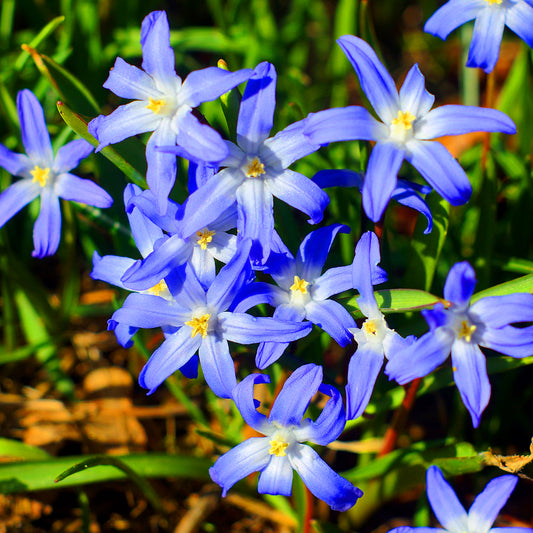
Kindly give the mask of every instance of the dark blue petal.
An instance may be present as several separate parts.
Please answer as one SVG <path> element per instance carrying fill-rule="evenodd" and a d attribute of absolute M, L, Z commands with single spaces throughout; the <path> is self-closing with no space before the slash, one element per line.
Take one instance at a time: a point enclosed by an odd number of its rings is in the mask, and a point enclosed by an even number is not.
<path fill-rule="evenodd" d="M 525 41 L 530 48 L 533 48 L 533 3 L 517 2 L 511 5 L 507 8 L 505 24 L 524 41 Z"/>
<path fill-rule="evenodd" d="M 356 187 L 361 190 L 363 182 L 363 175 L 360 173 L 348 170 L 338 170 L 332 169 L 330 170 L 322 170 L 318 172 L 313 176 L 312 181 L 318 185 L 322 189 L 330 187 Z"/>
<path fill-rule="evenodd" d="M 424 31 L 431 34 L 439 37 L 444 40 L 453 30 L 476 17 L 481 8 L 479 0 L 449 0 L 429 18 L 424 27 Z"/>
<path fill-rule="evenodd" d="M 477 282 L 474 270 L 467 261 L 463 261 L 452 266 L 448 274 L 444 288 L 444 295 L 445 299 L 455 304 L 461 308 L 466 308 L 469 303 Z"/>
<path fill-rule="evenodd" d="M 399 179 L 396 188 L 392 194 L 392 198 L 401 204 L 417 211 L 424 215 L 427 220 L 427 225 L 424 234 L 428 234 L 432 231 L 433 219 L 431 212 L 427 204 L 415 191 L 410 182 Z"/>
<path fill-rule="evenodd" d="M 330 268 L 312 284 L 312 296 L 314 300 L 319 301 L 327 299 L 331 296 L 353 288 L 353 284 L 352 265 L 346 265 L 348 266 Z"/>
<path fill-rule="evenodd" d="M 247 375 L 237 386 L 233 391 L 233 399 L 245 422 L 256 431 L 261 432 L 267 422 L 266 416 L 258 412 L 254 397 L 254 388 L 256 384 L 263 383 L 270 383 L 269 376 L 257 373 Z"/>
<path fill-rule="evenodd" d="M 506 9 L 485 9 L 480 11 L 475 20 L 473 34 L 466 65 L 469 67 L 476 67 L 481 68 L 487 73 L 491 72 L 494 68 L 498 60 L 501 41 L 505 24 L 505 19 Z"/>
<path fill-rule="evenodd" d="M 127 290 L 121 281 L 121 278 L 126 270 L 131 267 L 135 260 L 129 258 L 111 255 L 100 257 L 96 251 L 93 253 L 93 269 L 90 275 L 94 279 L 103 281 Z"/>
<path fill-rule="evenodd" d="M 306 305 L 306 318 L 328 333 L 339 345 L 344 347 L 351 343 L 352 336 L 347 329 L 357 326 L 352 316 L 342 305 L 335 301 L 331 300 L 324 300 L 318 302 L 312 301 Z"/>

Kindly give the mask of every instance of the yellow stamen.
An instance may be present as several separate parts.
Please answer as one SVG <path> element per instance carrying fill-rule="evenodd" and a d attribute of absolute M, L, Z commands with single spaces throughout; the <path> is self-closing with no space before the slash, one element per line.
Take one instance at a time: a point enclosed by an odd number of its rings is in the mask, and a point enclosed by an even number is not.
<path fill-rule="evenodd" d="M 185 325 L 192 327 L 191 337 L 195 337 L 197 334 L 201 334 L 202 338 L 206 338 L 209 321 L 210 314 L 205 314 L 201 316 L 190 320 L 185 322 Z"/>
<path fill-rule="evenodd" d="M 472 336 L 475 331 L 478 327 L 476 325 L 472 325 L 467 321 L 465 320 L 461 322 L 461 328 L 458 334 L 458 339 L 464 338 L 466 342 L 471 342 Z"/>
<path fill-rule="evenodd" d="M 146 291 L 149 293 L 157 296 L 161 296 L 162 293 L 167 292 L 168 292 L 168 287 L 165 281 L 161 279 L 161 281 Z"/>
<path fill-rule="evenodd" d="M 274 455 L 278 457 L 282 457 L 286 456 L 286 452 L 285 451 L 289 444 L 282 440 L 274 439 L 269 441 L 270 446 L 269 453 L 269 454 Z"/>
<path fill-rule="evenodd" d="M 502 3 L 503 0 L 484 0 L 487 2 L 491 5 L 496 4 L 498 5 Z"/>
<path fill-rule="evenodd" d="M 264 166 L 264 164 L 260 162 L 260 161 L 257 157 L 253 159 L 253 160 L 248 166 L 245 173 L 247 177 L 254 178 L 258 177 L 263 174 L 265 173 Z"/>
<path fill-rule="evenodd" d="M 197 244 L 199 244 L 202 250 L 206 250 L 207 249 L 207 245 L 212 242 L 215 231 L 207 230 L 209 229 L 205 228 L 196 232 L 197 238 L 198 236 Z"/>
<path fill-rule="evenodd" d="M 149 104 L 145 107 L 150 110 L 154 113 L 157 114 L 161 113 L 163 107 L 166 106 L 166 101 L 162 99 L 155 99 L 151 97 L 149 97 Z"/>
<path fill-rule="evenodd" d="M 36 165 L 33 170 L 30 171 L 30 173 L 33 177 L 33 182 L 38 182 L 41 187 L 45 187 L 50 176 L 49 177 L 50 168 L 41 168 Z"/>
<path fill-rule="evenodd" d="M 377 332 L 377 328 L 376 325 L 373 320 L 367 319 L 363 324 L 363 328 L 366 333 L 371 335 L 376 336 Z"/>
<path fill-rule="evenodd" d="M 299 278 L 298 276 L 294 276 L 294 282 L 292 286 L 291 285 L 290 290 L 294 292 L 298 291 L 302 294 L 307 294 L 307 287 L 310 283 L 308 282 L 304 279 Z"/>
<path fill-rule="evenodd" d="M 409 111 L 404 112 L 402 111 L 398 111 L 397 118 L 393 119 L 391 123 L 391 132 L 393 136 L 403 136 L 407 131 L 412 129 L 412 123 L 416 120 L 416 116 Z"/>

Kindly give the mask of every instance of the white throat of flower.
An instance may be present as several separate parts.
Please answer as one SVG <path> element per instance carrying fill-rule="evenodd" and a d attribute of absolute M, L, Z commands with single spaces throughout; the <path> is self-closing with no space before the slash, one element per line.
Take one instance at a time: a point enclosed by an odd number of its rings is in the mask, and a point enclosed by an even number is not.
<path fill-rule="evenodd" d="M 349 331 L 353 334 L 354 338 L 358 345 L 371 344 L 382 345 L 386 338 L 389 332 L 394 331 L 389 328 L 383 315 L 381 314 L 372 316 L 366 319 L 360 329 L 352 328 Z"/>
<path fill-rule="evenodd" d="M 265 427 L 264 432 L 269 439 L 269 454 L 278 457 L 285 457 L 290 447 L 296 440 L 293 430 L 293 427 L 287 427 L 276 423 L 272 423 Z"/>
<path fill-rule="evenodd" d="M 216 322 L 216 317 L 213 317 L 213 311 L 205 307 L 194 309 L 190 320 L 184 322 L 185 325 L 191 327 L 191 337 L 195 337 L 197 335 L 201 335 L 202 338 L 205 338 L 209 332 L 213 330 Z"/>
<path fill-rule="evenodd" d="M 295 275 L 293 279 L 293 283 L 289 289 L 290 293 L 290 303 L 294 305 L 300 306 L 304 306 L 311 300 L 311 296 L 308 289 L 311 284 L 307 281 L 299 276 Z"/>
<path fill-rule="evenodd" d="M 413 135 L 413 124 L 417 117 L 409 111 L 403 111 L 399 110 L 396 118 L 391 121 L 389 128 L 390 136 L 391 140 L 403 143 L 409 140 Z"/>

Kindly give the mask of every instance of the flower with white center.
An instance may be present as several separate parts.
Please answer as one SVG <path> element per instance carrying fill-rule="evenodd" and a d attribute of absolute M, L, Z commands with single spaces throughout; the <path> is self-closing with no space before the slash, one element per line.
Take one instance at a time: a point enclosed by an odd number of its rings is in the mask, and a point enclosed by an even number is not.
<path fill-rule="evenodd" d="M 258 405 L 253 396 L 255 384 L 270 382 L 269 377 L 261 374 L 250 374 L 234 389 L 233 398 L 245 421 L 265 437 L 253 437 L 243 442 L 220 457 L 209 471 L 212 479 L 223 488 L 223 497 L 236 482 L 254 472 L 260 471 L 258 493 L 290 496 L 292 491 L 293 469 L 298 473 L 307 487 L 316 497 L 325 501 L 333 510 L 345 511 L 352 507 L 363 492 L 333 471 L 310 446 L 302 444 L 307 441 L 321 445 L 328 444 L 337 438 L 344 429 L 345 421 L 341 395 L 334 387 L 322 384 L 322 368 L 309 363 L 294 371 L 285 383 L 274 402 L 269 416 L 262 415 L 256 409 Z M 318 391 L 330 397 L 317 421 L 302 419 L 312 398 Z"/>

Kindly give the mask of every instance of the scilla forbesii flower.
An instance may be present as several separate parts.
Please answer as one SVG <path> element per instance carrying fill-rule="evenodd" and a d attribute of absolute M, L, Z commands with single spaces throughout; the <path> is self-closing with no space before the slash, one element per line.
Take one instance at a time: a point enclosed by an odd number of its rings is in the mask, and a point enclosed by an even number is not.
<path fill-rule="evenodd" d="M 32 255 L 40 258 L 54 254 L 58 247 L 61 235 L 61 215 L 59 198 L 78 202 L 102 208 L 110 207 L 113 201 L 109 194 L 94 182 L 74 176 L 69 171 L 77 166 L 81 160 L 90 154 L 94 148 L 86 141 L 81 139 L 72 141 L 61 147 L 54 156 L 41 105 L 33 93 L 27 88 L 18 93 L 17 106 L 23 142 L 27 155 L 12 152 L 0 143 L 0 165 L 13 175 L 22 178 L 10 186 L 0 194 L 0 227 L 28 203 L 40 196 L 40 213 L 34 225 L 33 234 L 34 249 Z"/>
<path fill-rule="evenodd" d="M 337 141 L 358 139 L 376 141 L 369 158 L 362 191 L 364 211 L 373 222 L 379 221 L 396 187 L 398 173 L 404 159 L 413 165 L 437 192 L 453 205 L 463 205 L 470 197 L 472 189 L 467 176 L 459 164 L 441 143 L 432 139 L 446 135 L 454 135 L 477 131 L 495 131 L 515 134 L 515 125 L 504 113 L 491 109 L 469 106 L 447 105 L 431 110 L 435 98 L 425 88 L 425 80 L 416 64 L 410 69 L 399 93 L 392 78 L 381 63 L 372 48 L 362 39 L 349 35 L 341 37 L 337 41 L 355 69 L 362 88 L 382 122 L 377 121 L 367 110 L 358 106 L 328 109 L 308 116 L 304 130 L 311 142 L 322 144 Z"/>
<path fill-rule="evenodd" d="M 482 492 L 476 496 L 467 513 L 450 485 L 445 479 L 439 468 L 431 465 L 426 474 L 427 494 L 429 502 L 434 513 L 443 528 L 421 527 L 410 527 L 404 526 L 392 529 L 388 533 L 531 533 L 533 529 L 522 527 L 492 527 L 500 511 L 507 501 L 516 485 L 518 478 L 512 475 L 505 475 L 494 478 L 487 484 Z"/>
<path fill-rule="evenodd" d="M 254 399 L 254 385 L 261 383 L 269 383 L 269 377 L 261 374 L 250 374 L 234 389 L 233 398 L 246 423 L 265 437 L 251 437 L 221 456 L 209 471 L 212 479 L 223 488 L 223 497 L 236 482 L 254 472 L 260 471 L 258 493 L 290 496 L 292 489 L 293 469 L 297 472 L 307 487 L 316 497 L 325 501 L 333 510 L 345 511 L 352 507 L 362 495 L 362 491 L 332 470 L 320 457 L 314 449 L 303 443 L 307 441 L 324 446 L 335 440 L 344 429 L 345 421 L 341 395 L 334 387 L 322 384 L 322 368 L 311 363 L 300 367 L 288 378 L 274 402 L 268 418 L 257 411 L 258 402 Z M 330 397 L 317 421 L 303 418 L 311 399 L 318 391 Z"/>
<path fill-rule="evenodd" d="M 421 311 L 431 330 L 411 345 L 395 354 L 386 367 L 387 375 L 402 385 L 416 378 L 425 376 L 445 361 L 451 352 L 453 375 L 463 401 L 471 415 L 474 427 L 479 425 L 481 415 L 489 401 L 491 390 L 487 374 L 485 357 L 479 346 L 485 347 L 512 357 L 521 358 L 533 354 L 533 326 L 515 327 L 510 324 L 533 321 L 533 294 L 525 293 L 483 297 L 470 304 L 476 281 L 474 270 L 467 262 L 460 262 L 451 267 L 444 288 L 445 304 L 437 303 L 433 309 Z"/>
<path fill-rule="evenodd" d="M 449 0 L 429 18 L 424 27 L 424 31 L 444 39 L 455 29 L 461 25 L 474 19 L 475 23 L 466 66 L 482 68 L 487 74 L 493 70 L 498 60 L 504 27 L 508 27 L 531 47 L 533 47 L 533 0 Z"/>

